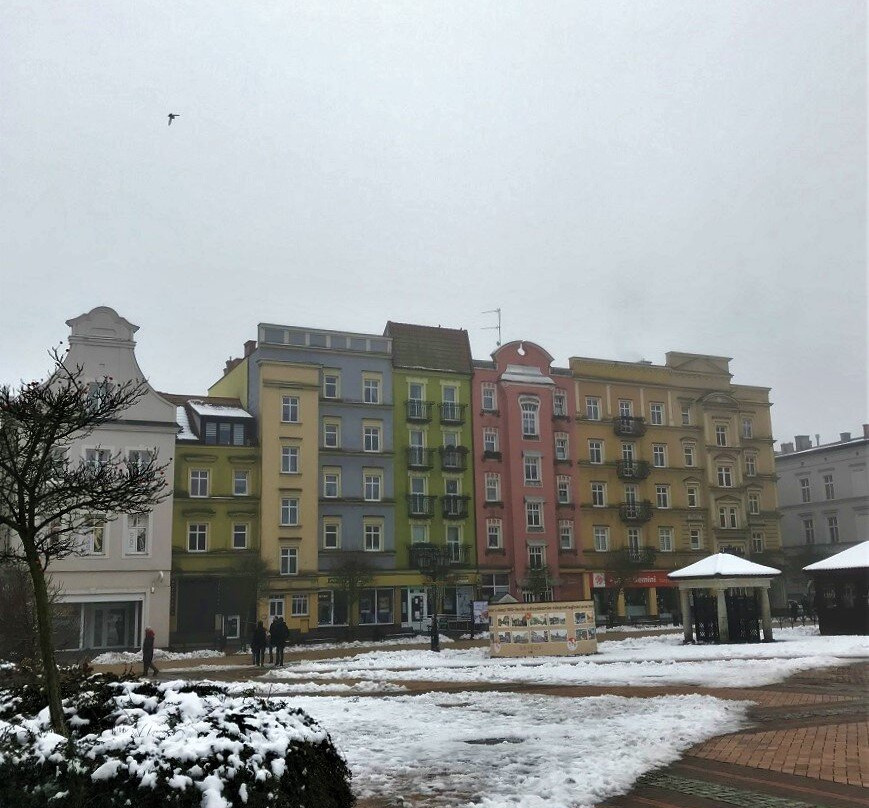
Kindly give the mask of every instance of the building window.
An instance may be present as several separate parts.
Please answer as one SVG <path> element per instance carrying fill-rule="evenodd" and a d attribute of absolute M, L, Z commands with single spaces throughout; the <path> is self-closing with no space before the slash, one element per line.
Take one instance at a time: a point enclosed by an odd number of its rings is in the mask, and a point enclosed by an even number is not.
<path fill-rule="evenodd" d="M 652 449 L 652 462 L 654 467 L 662 468 L 667 466 L 667 448 L 666 444 L 653 444 Z"/>
<path fill-rule="evenodd" d="M 323 526 L 323 548 L 328 550 L 339 549 L 341 544 L 341 522 L 336 520 L 334 521 L 324 521 Z"/>
<path fill-rule="evenodd" d="M 281 473 L 289 473 L 294 474 L 299 472 L 299 447 L 293 447 L 283 446 L 281 449 Z"/>
<path fill-rule="evenodd" d="M 529 569 L 542 569 L 545 565 L 545 546 L 532 546 L 528 548 L 528 553 Z"/>
<path fill-rule="evenodd" d="M 486 519 L 487 537 L 487 547 L 490 549 L 499 549 L 503 546 L 502 525 L 502 521 L 499 519 Z"/>
<path fill-rule="evenodd" d="M 748 512 L 752 515 L 760 515 L 760 494 L 756 492 L 750 492 L 748 495 Z"/>
<path fill-rule="evenodd" d="M 727 425 L 715 425 L 715 437 L 717 446 L 728 446 L 728 429 Z"/>
<path fill-rule="evenodd" d="M 365 425 L 363 428 L 363 450 L 367 452 L 381 452 L 381 427 L 378 425 Z"/>
<path fill-rule="evenodd" d="M 625 484 L 624 489 L 624 503 L 633 505 L 637 503 L 638 497 L 638 487 L 634 484 Z"/>
<path fill-rule="evenodd" d="M 108 465 L 111 460 L 111 449 L 85 449 L 85 463 L 89 470 L 94 473 L 98 472 L 101 467 Z"/>
<path fill-rule="evenodd" d="M 622 460 L 626 463 L 634 463 L 636 456 L 636 444 L 628 442 L 623 442 L 621 445 L 621 454 Z"/>
<path fill-rule="evenodd" d="M 688 403 L 681 403 L 681 421 L 682 425 L 686 426 L 690 426 L 692 422 L 691 413 L 691 405 Z"/>
<path fill-rule="evenodd" d="M 653 425 L 664 425 L 665 421 L 665 412 L 663 403 L 653 402 L 650 405 L 650 423 Z"/>
<path fill-rule="evenodd" d="M 832 474 L 827 474 L 823 477 L 825 496 L 825 500 L 835 500 L 834 479 Z"/>
<path fill-rule="evenodd" d="M 690 508 L 695 508 L 699 507 L 699 487 L 695 485 L 686 485 L 687 505 Z"/>
<path fill-rule="evenodd" d="M 828 532 L 830 543 L 837 543 L 839 540 L 839 534 L 838 519 L 836 515 L 831 515 L 827 517 Z"/>
<path fill-rule="evenodd" d="M 555 416 L 567 416 L 567 398 L 565 390 L 557 389 L 553 395 L 553 411 Z"/>
<path fill-rule="evenodd" d="M 559 432 L 555 434 L 555 456 L 556 460 L 569 460 L 569 437 L 567 433 Z"/>
<path fill-rule="evenodd" d="M 365 522 L 363 531 L 364 535 L 364 550 L 370 552 L 378 552 L 382 550 L 383 526 L 381 522 Z"/>
<path fill-rule="evenodd" d="M 695 449 L 695 444 L 691 443 L 683 443 L 683 458 L 685 467 L 694 467 L 696 462 Z"/>
<path fill-rule="evenodd" d="M 606 507 L 606 484 L 603 482 L 593 482 L 590 484 L 591 490 L 592 507 Z"/>
<path fill-rule="evenodd" d="M 128 451 L 127 464 L 132 469 L 141 470 L 145 469 L 151 461 L 152 456 L 151 451 L 139 449 L 132 449 Z"/>
<path fill-rule="evenodd" d="M 803 478 L 798 482 L 800 483 L 801 497 L 801 502 L 806 503 L 811 502 L 811 497 L 810 482 L 808 478 Z"/>
<path fill-rule="evenodd" d="M 323 498 L 337 498 L 341 496 L 341 474 L 339 469 L 328 470 L 324 469 L 323 476 Z"/>
<path fill-rule="evenodd" d="M 628 552 L 630 557 L 635 560 L 639 558 L 641 547 L 642 546 L 640 529 L 636 528 L 627 528 L 626 535 Z"/>
<path fill-rule="evenodd" d="M 520 401 L 522 429 L 522 434 L 524 438 L 530 438 L 534 439 L 539 438 L 539 401 L 536 399 L 524 399 Z"/>
<path fill-rule="evenodd" d="M 589 440 L 588 444 L 589 462 L 593 464 L 600 464 L 604 462 L 604 442 L 600 440 Z"/>
<path fill-rule="evenodd" d="M 483 598 L 489 600 L 508 593 L 509 591 L 509 576 L 505 573 L 494 573 L 490 574 L 481 574 L 481 591 Z"/>
<path fill-rule="evenodd" d="M 383 474 L 379 471 L 365 471 L 363 475 L 363 497 L 365 501 L 381 501 L 382 497 Z"/>
<path fill-rule="evenodd" d="M 381 401 L 381 376 L 370 374 L 363 374 L 363 402 L 369 404 L 379 404 Z"/>
<path fill-rule="evenodd" d="M 571 501 L 570 492 L 570 477 L 566 475 L 559 475 L 557 478 L 557 499 L 560 504 L 566 504 Z"/>
<path fill-rule="evenodd" d="M 317 595 L 317 615 L 318 625 L 347 625 L 347 606 L 346 597 L 343 592 L 321 591 Z"/>
<path fill-rule="evenodd" d="M 673 534 L 674 532 L 672 527 L 659 527 L 658 531 L 659 539 L 659 547 L 661 552 L 673 552 Z"/>
<path fill-rule="evenodd" d="M 247 549 L 248 545 L 248 541 L 249 527 L 247 523 L 234 523 L 232 527 L 232 549 L 241 550 Z"/>
<path fill-rule="evenodd" d="M 538 501 L 528 501 L 525 503 L 526 521 L 526 528 L 530 530 L 543 530 L 543 513 L 542 502 Z"/>
<path fill-rule="evenodd" d="M 298 548 L 280 548 L 280 554 L 279 558 L 280 564 L 279 570 L 281 575 L 298 575 Z"/>
<path fill-rule="evenodd" d="M 482 394 L 482 409 L 487 412 L 493 412 L 497 410 L 496 401 L 496 389 L 494 384 L 488 383 L 484 383 L 481 388 Z"/>
<path fill-rule="evenodd" d="M 393 624 L 393 604 L 394 594 L 391 588 L 383 589 L 362 589 L 359 596 L 359 606 L 360 624 L 364 625 L 379 624 Z"/>
<path fill-rule="evenodd" d="M 495 453 L 499 451 L 498 428 L 487 427 L 483 429 L 483 444 L 484 452 L 488 452 Z"/>
<path fill-rule="evenodd" d="M 485 498 L 486 502 L 501 502 L 501 481 L 500 474 L 494 473 L 485 473 Z"/>
<path fill-rule="evenodd" d="M 412 523 L 410 526 L 411 544 L 427 543 L 429 539 L 429 529 L 427 524 L 421 523 Z"/>
<path fill-rule="evenodd" d="M 574 545 L 574 524 L 572 520 L 562 520 L 558 522 L 559 538 L 559 545 L 560 549 L 565 550 L 573 549 Z"/>
<path fill-rule="evenodd" d="M 298 526 L 299 522 L 299 500 L 296 498 L 282 498 L 280 510 L 280 526 Z"/>
<path fill-rule="evenodd" d="M 281 420 L 285 423 L 298 423 L 300 419 L 300 400 L 298 396 L 282 396 L 281 405 Z"/>
<path fill-rule="evenodd" d="M 732 467 L 728 465 L 721 465 L 717 467 L 717 478 L 719 487 L 733 487 Z"/>
<path fill-rule="evenodd" d="M 601 420 L 601 399 L 598 397 L 587 397 L 585 398 L 586 416 L 589 420 Z"/>
<path fill-rule="evenodd" d="M 749 453 L 744 457 L 745 473 L 746 477 L 755 477 L 757 472 L 756 465 L 756 455 Z"/>
<path fill-rule="evenodd" d="M 524 475 L 525 485 L 534 486 L 538 486 L 542 484 L 541 464 L 541 457 L 538 455 L 525 454 L 523 459 Z"/>
<path fill-rule="evenodd" d="M 189 489 L 191 497 L 209 497 L 209 482 L 210 474 L 208 470 L 194 469 L 190 469 L 190 478 Z"/>
<path fill-rule="evenodd" d="M 593 526 L 594 547 L 596 552 L 607 552 L 609 549 L 609 526 Z"/>
<path fill-rule="evenodd" d="M 815 537 L 814 528 L 814 523 L 812 518 L 806 518 L 802 520 L 805 539 L 807 544 L 814 544 Z"/>
<path fill-rule="evenodd" d="M 340 397 L 340 374 L 335 371 L 327 371 L 323 372 L 323 398 L 336 399 Z"/>
<path fill-rule="evenodd" d="M 249 473 L 245 470 L 233 469 L 233 492 L 234 496 L 247 496 L 249 492 Z"/>
<path fill-rule="evenodd" d="M 323 444 L 324 448 L 340 448 L 341 443 L 340 434 L 340 422 L 336 421 L 324 421 L 323 428 Z"/>
<path fill-rule="evenodd" d="M 633 417 L 633 402 L 629 400 L 620 399 L 618 402 L 619 414 L 620 417 L 625 418 Z"/>
<path fill-rule="evenodd" d="M 456 525 L 446 525 L 446 545 L 449 560 L 453 562 L 458 562 L 462 560 L 461 551 L 463 533 L 462 526 Z"/>
<path fill-rule="evenodd" d="M 719 527 L 726 529 L 735 529 L 739 527 L 738 508 L 734 506 L 719 506 L 718 510 L 719 514 Z"/>
<path fill-rule="evenodd" d="M 660 509 L 666 509 L 670 507 L 670 485 L 655 485 L 656 499 L 656 507 Z"/>
<path fill-rule="evenodd" d="M 208 548 L 208 525 L 202 522 L 187 525 L 187 553 L 204 553 Z"/>
<path fill-rule="evenodd" d="M 749 439 L 753 438 L 753 423 L 751 418 L 743 418 L 741 424 L 742 422 L 742 438 Z"/>
<path fill-rule="evenodd" d="M 87 555 L 106 555 L 106 525 L 97 516 L 91 516 L 85 524 L 82 535 L 82 552 Z"/>
<path fill-rule="evenodd" d="M 127 522 L 127 554 L 143 555 L 148 553 L 148 516 L 143 514 L 129 516 Z"/>
<path fill-rule="evenodd" d="M 703 543 L 702 528 L 689 528 L 689 542 L 691 550 L 697 550 L 702 549 Z"/>
<path fill-rule="evenodd" d="M 759 531 L 754 531 L 751 533 L 752 551 L 754 553 L 760 553 L 764 552 L 764 542 L 763 533 Z"/>
<path fill-rule="evenodd" d="M 284 616 L 284 597 L 271 597 L 268 602 L 269 616 L 270 621 L 275 618 Z"/>
<path fill-rule="evenodd" d="M 308 616 L 309 612 L 309 598 L 307 594 L 293 594 L 291 597 L 291 616 L 296 617 L 301 617 Z"/>

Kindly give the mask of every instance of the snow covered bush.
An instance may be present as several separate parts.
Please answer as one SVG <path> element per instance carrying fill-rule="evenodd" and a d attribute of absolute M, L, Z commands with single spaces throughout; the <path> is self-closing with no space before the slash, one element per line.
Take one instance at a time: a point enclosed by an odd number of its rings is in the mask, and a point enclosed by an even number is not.
<path fill-rule="evenodd" d="M 124 681 L 110 675 L 90 675 L 81 682 L 81 689 L 62 703 L 73 735 L 69 741 L 51 731 L 47 707 L 34 711 L 33 689 L 0 688 L 0 804 L 26 808 L 55 805 L 67 808 L 111 808 L 134 805 L 143 808 L 227 808 L 234 806 L 249 808 L 342 808 L 355 804 L 349 785 L 350 773 L 327 733 L 304 712 L 290 707 L 285 700 L 230 696 L 222 685 L 173 682 Z"/>

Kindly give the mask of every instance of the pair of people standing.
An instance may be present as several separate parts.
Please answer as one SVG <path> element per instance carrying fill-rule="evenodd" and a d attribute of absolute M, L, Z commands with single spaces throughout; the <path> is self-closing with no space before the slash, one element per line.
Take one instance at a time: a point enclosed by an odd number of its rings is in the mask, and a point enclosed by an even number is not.
<path fill-rule="evenodd" d="M 284 650 L 289 638 L 289 630 L 282 616 L 277 616 L 273 620 L 269 628 L 269 661 L 272 662 L 272 650 L 274 647 L 274 663 L 275 667 L 284 665 Z"/>

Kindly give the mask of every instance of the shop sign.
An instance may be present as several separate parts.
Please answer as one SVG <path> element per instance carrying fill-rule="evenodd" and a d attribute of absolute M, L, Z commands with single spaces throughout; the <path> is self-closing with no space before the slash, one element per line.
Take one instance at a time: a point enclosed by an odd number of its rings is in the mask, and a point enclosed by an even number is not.
<path fill-rule="evenodd" d="M 625 588 L 644 588 L 673 587 L 677 585 L 667 577 L 669 571 L 665 570 L 644 570 L 634 575 L 632 579 L 625 584 Z M 607 572 L 606 577 L 606 586 L 610 588 L 616 587 L 616 583 L 615 578 Z"/>
<path fill-rule="evenodd" d="M 607 586 L 606 579 L 606 574 L 601 572 L 593 572 L 592 575 L 592 588 L 604 588 Z"/>

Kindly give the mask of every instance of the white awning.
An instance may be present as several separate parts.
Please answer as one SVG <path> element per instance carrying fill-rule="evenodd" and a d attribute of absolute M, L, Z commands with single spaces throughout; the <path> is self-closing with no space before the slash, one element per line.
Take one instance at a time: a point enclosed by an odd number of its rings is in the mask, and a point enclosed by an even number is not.
<path fill-rule="evenodd" d="M 742 557 L 727 553 L 717 553 L 688 566 L 668 574 L 668 578 L 679 579 L 699 578 L 764 577 L 779 575 L 781 571 L 774 568 L 758 564 Z"/>
<path fill-rule="evenodd" d="M 803 567 L 804 571 L 842 570 L 849 569 L 864 569 L 869 568 L 869 539 L 827 558 Z"/>

